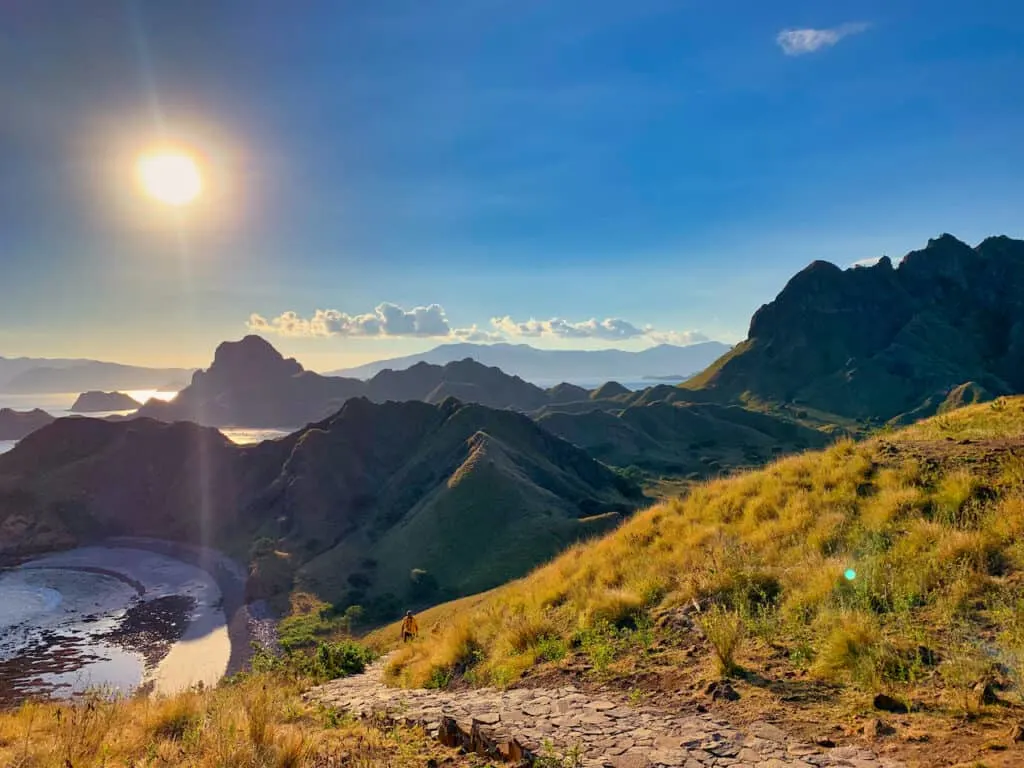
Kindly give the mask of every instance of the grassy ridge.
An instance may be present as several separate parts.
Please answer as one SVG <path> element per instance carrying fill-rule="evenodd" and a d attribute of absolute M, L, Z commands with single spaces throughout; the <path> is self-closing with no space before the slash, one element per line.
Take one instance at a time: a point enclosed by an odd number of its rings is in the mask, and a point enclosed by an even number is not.
<path fill-rule="evenodd" d="M 755 671 L 770 678 L 793 674 L 808 675 L 847 690 L 893 693 L 948 714 L 971 708 L 970 693 L 978 682 L 991 682 L 1009 697 L 1020 697 L 1024 645 L 1024 397 L 965 408 L 861 443 L 844 440 L 826 450 L 781 460 L 760 471 L 699 485 L 685 499 L 659 505 L 633 518 L 602 540 L 575 546 L 533 574 L 471 601 L 440 607 L 423 616 L 424 639 L 399 650 L 389 670 L 394 680 L 407 685 L 446 684 L 462 676 L 476 683 L 507 685 L 542 663 L 583 655 L 597 671 L 628 667 L 652 647 L 686 644 L 696 637 L 707 659 L 717 657 L 724 672 L 771 657 L 771 664 Z M 394 627 L 370 638 L 383 645 L 393 640 Z"/>
<path fill-rule="evenodd" d="M 420 731 L 405 729 L 381 730 L 347 720 L 303 702 L 300 695 L 305 685 L 292 677 L 275 674 L 253 674 L 239 681 L 204 690 L 196 690 L 165 698 L 109 699 L 98 694 L 74 705 L 46 702 L 28 702 L 19 709 L 0 713 L 0 765 L 39 768 L 80 768 L 98 766 L 153 766 L 201 768 L 295 768 L 302 766 L 352 765 L 362 768 L 420 766 L 432 759 L 458 765 L 469 764 L 430 740 Z"/>

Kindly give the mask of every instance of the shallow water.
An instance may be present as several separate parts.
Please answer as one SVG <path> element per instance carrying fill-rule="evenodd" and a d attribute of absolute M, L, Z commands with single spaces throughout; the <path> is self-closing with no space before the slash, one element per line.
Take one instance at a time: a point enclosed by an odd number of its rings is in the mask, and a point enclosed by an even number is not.
<path fill-rule="evenodd" d="M 215 684 L 226 671 L 231 648 L 219 587 L 208 572 L 164 554 L 126 547 L 87 547 L 41 557 L 0 573 L 0 703 L 12 703 L 28 695 L 70 696 L 95 687 L 127 693 L 143 685 L 168 694 L 197 683 Z"/>

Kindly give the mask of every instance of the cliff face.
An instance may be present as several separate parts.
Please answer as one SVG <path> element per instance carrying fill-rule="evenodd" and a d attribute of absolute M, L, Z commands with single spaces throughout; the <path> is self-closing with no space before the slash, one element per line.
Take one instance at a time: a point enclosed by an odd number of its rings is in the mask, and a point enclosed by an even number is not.
<path fill-rule="evenodd" d="M 747 339 L 705 372 L 682 387 L 723 398 L 755 397 L 765 401 L 797 403 L 847 417 L 888 419 L 906 414 L 925 415 L 939 406 L 953 389 L 970 381 L 993 395 L 1024 391 L 1024 242 L 1002 237 L 990 238 L 973 248 L 946 234 L 905 257 L 896 268 L 887 257 L 872 266 L 843 270 L 825 262 L 815 262 L 793 277 L 776 299 L 754 313 Z"/>

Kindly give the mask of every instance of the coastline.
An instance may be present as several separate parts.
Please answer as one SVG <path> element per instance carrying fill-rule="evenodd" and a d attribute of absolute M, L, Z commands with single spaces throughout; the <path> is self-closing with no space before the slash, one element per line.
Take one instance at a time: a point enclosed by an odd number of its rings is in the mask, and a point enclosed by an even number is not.
<path fill-rule="evenodd" d="M 141 678 L 132 686 L 137 693 L 172 694 L 195 685 L 210 686 L 245 669 L 253 655 L 253 645 L 276 648 L 276 625 L 263 602 L 246 603 L 246 571 L 222 552 L 181 542 L 135 537 L 115 537 L 87 543 L 68 549 L 4 557 L 2 570 L 24 566 L 26 571 L 54 569 L 111 578 L 125 585 L 140 600 L 106 632 L 90 634 L 94 641 L 118 647 L 123 658 L 139 657 Z M 20 667 L 9 663 L 17 681 L 18 670 L 38 668 L 43 671 L 61 672 L 51 662 L 28 656 Z M 17 689 L 7 685 L 6 697 L 16 696 Z M 96 619 L 85 615 L 86 625 Z"/>
<path fill-rule="evenodd" d="M 220 591 L 221 605 L 226 624 L 230 650 L 225 676 L 236 674 L 244 669 L 253 656 L 252 643 L 273 649 L 277 646 L 276 623 L 265 601 L 245 602 L 246 572 L 238 563 L 217 549 L 168 540 L 137 537 L 113 537 L 95 543 L 99 546 L 146 550 L 182 561 L 207 573 L 214 581 Z"/>

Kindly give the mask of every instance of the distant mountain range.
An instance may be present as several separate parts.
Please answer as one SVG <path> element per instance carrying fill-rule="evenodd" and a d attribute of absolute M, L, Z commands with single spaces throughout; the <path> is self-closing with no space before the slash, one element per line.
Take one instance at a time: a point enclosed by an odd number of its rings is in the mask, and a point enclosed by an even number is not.
<path fill-rule="evenodd" d="M 184 385 L 192 375 L 192 370 L 173 368 L 159 369 L 80 359 L 12 358 L 0 357 L 0 393 L 15 394 L 76 393 L 91 390 L 126 390 L 157 389 Z"/>
<path fill-rule="evenodd" d="M 531 412 L 550 404 L 576 398 L 588 399 L 590 391 L 568 385 L 547 390 L 499 370 L 469 359 L 451 362 L 442 366 L 419 362 L 404 370 L 383 370 L 367 381 L 321 375 L 305 370 L 295 359 L 286 359 L 265 340 L 257 336 L 249 336 L 239 341 L 221 343 L 209 369 L 195 373 L 191 384 L 169 402 L 153 400 L 139 409 L 138 415 L 166 421 L 186 420 L 207 426 L 296 427 L 325 418 L 339 409 L 351 397 L 365 397 L 374 402 L 418 400 L 436 404 L 449 397 L 497 408 Z M 615 393 L 628 390 L 613 387 Z"/>
<path fill-rule="evenodd" d="M 470 358 L 484 365 L 498 367 L 507 374 L 516 375 L 530 381 L 564 381 L 568 382 L 622 380 L 640 380 L 646 377 L 685 377 L 701 371 L 729 350 L 729 346 L 716 340 L 684 346 L 663 344 L 638 352 L 618 350 L 542 350 L 523 344 L 498 343 L 489 345 L 466 343 L 445 344 L 423 353 L 379 361 L 352 368 L 335 371 L 326 375 L 368 379 L 386 369 L 403 370 L 419 363 L 441 365 Z"/>
<path fill-rule="evenodd" d="M 872 266 L 844 269 L 818 260 L 792 278 L 775 300 L 759 309 L 752 318 L 748 338 L 700 375 L 682 384 L 691 399 L 774 403 L 817 412 L 821 419 L 833 415 L 861 420 L 905 422 L 930 415 L 943 408 L 1005 394 L 1024 392 L 1024 242 L 1003 236 L 988 238 L 974 248 L 947 234 L 929 241 L 926 248 L 907 254 L 896 267 L 887 257 Z"/>
<path fill-rule="evenodd" d="M 216 545 L 252 561 L 251 593 L 268 597 L 286 594 L 296 583 L 330 600 L 371 605 L 389 595 L 405 604 L 484 590 L 524 573 L 578 538 L 610 527 L 643 500 L 637 488 L 579 449 L 543 430 L 525 415 L 447 400 L 435 405 L 419 402 L 375 404 L 356 397 L 329 418 L 281 439 L 246 447 L 235 446 L 215 430 L 184 422 L 166 424 L 147 419 L 118 422 L 81 418 L 63 418 L 31 434 L 0 458 L 0 554 L 75 545 L 109 535 L 142 535 Z"/>

